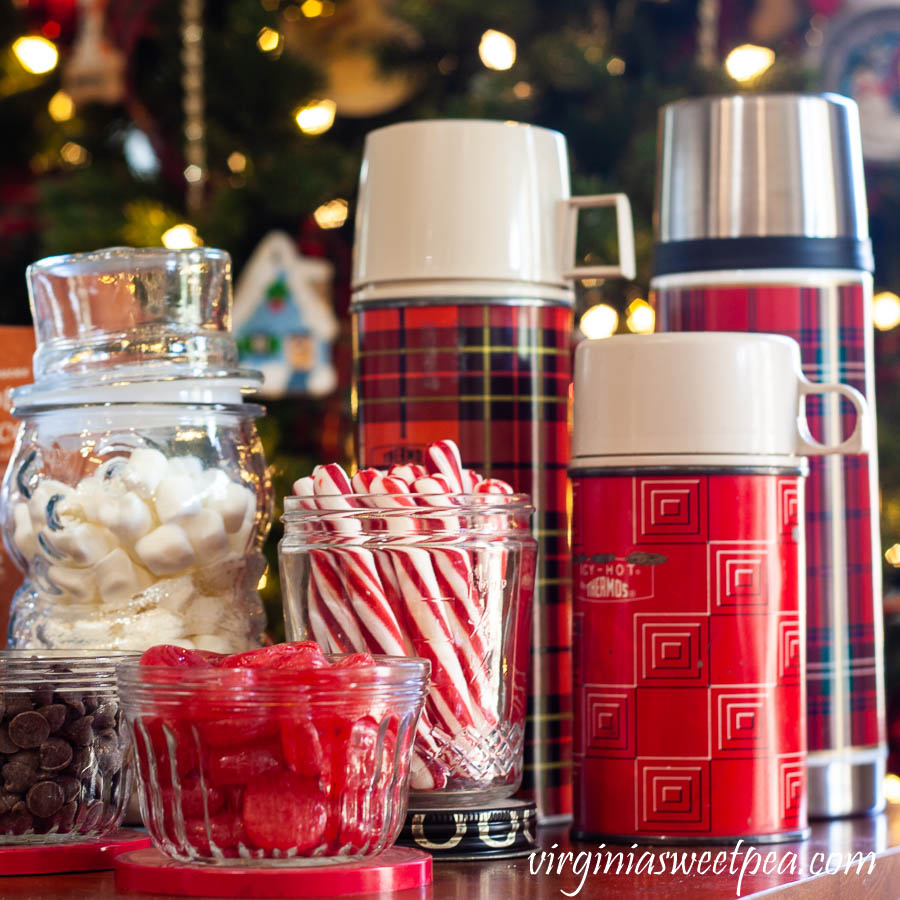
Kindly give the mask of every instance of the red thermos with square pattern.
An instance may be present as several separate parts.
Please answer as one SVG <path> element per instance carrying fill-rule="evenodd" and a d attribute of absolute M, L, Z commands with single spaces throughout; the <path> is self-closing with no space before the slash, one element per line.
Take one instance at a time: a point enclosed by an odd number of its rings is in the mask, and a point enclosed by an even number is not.
<path fill-rule="evenodd" d="M 869 412 L 859 392 L 845 386 L 812 384 L 802 377 L 798 344 L 781 336 L 707 333 L 617 337 L 581 343 L 576 355 L 573 457 L 570 469 L 574 494 L 573 542 L 575 666 L 575 832 L 579 837 L 633 840 L 760 842 L 799 839 L 807 830 L 806 767 L 803 484 L 807 455 L 860 452 Z M 827 447 L 813 440 L 800 410 L 803 397 L 837 390 L 857 409 L 855 428 L 848 441 Z"/>
<path fill-rule="evenodd" d="M 456 120 L 407 123 L 379 129 L 368 136 L 361 173 L 353 272 L 354 397 L 360 465 L 380 467 L 408 461 L 421 462 L 429 442 L 450 438 L 460 447 L 463 464 L 504 480 L 533 497 L 535 534 L 539 547 L 534 607 L 523 790 L 536 801 L 540 821 L 563 820 L 571 816 L 571 591 L 566 502 L 574 277 L 634 275 L 630 208 L 624 195 L 571 198 L 565 139 L 554 131 L 513 123 Z M 577 209 L 588 205 L 617 207 L 620 265 L 576 268 L 573 261 Z"/>

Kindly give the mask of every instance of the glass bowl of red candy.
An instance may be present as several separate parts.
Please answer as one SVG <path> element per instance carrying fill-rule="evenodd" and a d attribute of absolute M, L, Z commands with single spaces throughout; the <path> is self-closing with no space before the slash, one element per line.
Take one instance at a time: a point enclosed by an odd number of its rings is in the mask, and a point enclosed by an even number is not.
<path fill-rule="evenodd" d="M 413 738 L 428 686 L 430 668 L 428 660 L 372 656 L 362 653 L 343 657 L 324 654 L 315 642 L 292 642 L 228 656 L 166 645 L 149 648 L 138 661 L 119 667 L 121 703 L 133 742 L 142 817 L 157 848 L 180 861 L 228 865 L 316 865 L 354 861 L 377 854 L 395 841 L 405 817 Z"/>

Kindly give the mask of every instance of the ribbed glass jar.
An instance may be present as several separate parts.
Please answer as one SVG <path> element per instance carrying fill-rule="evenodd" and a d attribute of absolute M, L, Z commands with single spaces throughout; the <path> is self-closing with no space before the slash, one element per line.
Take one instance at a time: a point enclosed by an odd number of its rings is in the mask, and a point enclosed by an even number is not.
<path fill-rule="evenodd" d="M 366 495 L 285 499 L 285 534 L 278 548 L 288 639 L 312 638 L 333 652 L 367 651 L 397 656 L 420 656 L 432 662 L 431 685 L 416 737 L 411 786 L 413 806 L 448 807 L 479 804 L 512 796 L 521 784 L 526 692 L 536 548 L 530 529 L 531 505 L 525 495 L 405 495 L 403 508 L 387 508 L 392 498 Z"/>
<path fill-rule="evenodd" d="M 133 657 L 129 654 L 98 650 L 80 652 L 0 650 L 0 844 L 58 843 L 99 837 L 116 829 L 124 816 L 131 788 L 132 751 L 128 735 L 122 724 L 115 665 Z"/>

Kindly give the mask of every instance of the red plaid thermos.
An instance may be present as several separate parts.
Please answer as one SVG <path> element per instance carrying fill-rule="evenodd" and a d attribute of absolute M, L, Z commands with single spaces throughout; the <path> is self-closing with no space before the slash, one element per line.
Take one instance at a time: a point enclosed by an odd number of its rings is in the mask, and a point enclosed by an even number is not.
<path fill-rule="evenodd" d="M 797 343 L 781 336 L 710 333 L 625 336 L 581 343 L 576 352 L 573 453 L 570 469 L 574 495 L 573 540 L 575 665 L 575 835 L 582 839 L 760 842 L 801 838 L 807 831 L 806 777 L 803 483 L 807 455 L 859 452 L 868 429 L 866 403 L 858 391 L 844 385 L 811 383 L 802 376 Z M 802 400 L 836 391 L 855 408 L 856 421 L 849 439 L 825 447 L 809 435 Z"/>
<path fill-rule="evenodd" d="M 775 332 L 794 338 L 800 345 L 803 371 L 810 380 L 851 384 L 874 403 L 871 254 L 868 232 L 857 110 L 854 102 L 836 95 L 783 95 L 694 99 L 665 107 L 661 113 L 658 200 L 658 232 L 652 285 L 659 331 Z M 872 434 L 867 455 L 812 458 L 805 493 L 807 547 L 809 806 L 810 817 L 839 816 L 881 809 L 886 757 L 880 559 L 875 440 Z M 850 429 L 854 413 L 846 401 L 835 394 L 810 399 L 806 409 L 814 438 L 833 443 Z"/>
<path fill-rule="evenodd" d="M 353 267 L 354 397 L 359 465 L 376 466 L 422 461 L 429 442 L 449 437 L 459 445 L 464 464 L 507 481 L 533 498 L 535 535 L 539 545 L 526 728 L 524 791 L 536 801 L 540 821 L 571 816 L 571 584 L 566 505 L 574 277 L 634 275 L 630 206 L 624 195 L 571 198 L 565 140 L 559 133 L 522 124 L 457 120 L 406 123 L 377 130 L 368 135 L 361 172 Z M 621 259 L 618 266 L 576 268 L 573 263 L 577 208 L 616 205 Z"/>

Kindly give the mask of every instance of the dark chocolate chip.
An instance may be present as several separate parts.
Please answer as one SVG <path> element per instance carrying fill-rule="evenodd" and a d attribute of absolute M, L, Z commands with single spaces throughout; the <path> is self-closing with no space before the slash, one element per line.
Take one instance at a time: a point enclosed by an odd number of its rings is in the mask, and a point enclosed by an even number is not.
<path fill-rule="evenodd" d="M 109 701 L 99 706 L 94 712 L 93 728 L 97 731 L 115 727 L 118 710 L 118 706 L 115 702 Z"/>
<path fill-rule="evenodd" d="M 4 815 L 0 816 L 0 834 L 7 834 L 22 835 L 31 829 L 33 825 L 33 816 L 24 810 L 10 812 Z"/>
<path fill-rule="evenodd" d="M 71 763 L 73 756 L 72 746 L 66 741 L 60 738 L 50 738 L 40 746 L 40 767 L 47 771 L 57 771 L 63 769 Z"/>
<path fill-rule="evenodd" d="M 20 799 L 18 795 L 1 790 L 0 791 L 0 815 L 4 814 L 12 810 L 15 805 Z"/>
<path fill-rule="evenodd" d="M 86 714 L 92 714 L 101 705 L 101 701 L 96 694 L 87 693 L 83 695 L 83 703 Z"/>
<path fill-rule="evenodd" d="M 28 711 L 32 710 L 34 705 L 29 692 L 8 692 L 6 694 L 6 708 L 5 715 L 10 719 L 22 712 Z"/>
<path fill-rule="evenodd" d="M 81 822 L 79 824 L 79 831 L 82 833 L 87 833 L 94 829 L 100 821 L 103 815 L 105 805 L 102 800 L 95 800 L 86 805 L 82 810 Z"/>
<path fill-rule="evenodd" d="M 50 736 L 50 726 L 48 720 L 38 712 L 32 711 L 26 711 L 19 714 L 9 722 L 9 736 L 12 742 L 23 748 L 33 748 L 41 745 Z"/>
<path fill-rule="evenodd" d="M 117 733 L 112 729 L 105 729 L 95 734 L 93 746 L 96 752 L 115 750 L 119 748 L 119 741 Z"/>
<path fill-rule="evenodd" d="M 66 712 L 67 708 L 64 704 L 54 703 L 55 704 L 45 705 L 36 711 L 46 718 L 50 726 L 50 733 L 53 734 L 62 727 L 66 720 Z"/>
<path fill-rule="evenodd" d="M 77 778 L 82 778 L 86 773 L 90 771 L 93 765 L 93 755 L 91 747 L 80 747 L 74 748 L 72 761 L 65 771 Z"/>
<path fill-rule="evenodd" d="M 39 754 L 37 750 L 31 749 L 26 750 L 20 750 L 16 753 L 8 757 L 9 762 L 22 765 L 36 772 L 39 767 Z"/>
<path fill-rule="evenodd" d="M 56 783 L 63 789 L 65 802 L 68 803 L 76 800 L 81 791 L 81 781 L 73 776 L 63 774 L 55 777 Z"/>
<path fill-rule="evenodd" d="M 52 703 L 55 689 L 53 684 L 46 682 L 39 682 L 32 685 L 32 701 L 37 706 L 45 706 Z"/>
<path fill-rule="evenodd" d="M 58 826 L 58 830 L 62 832 L 71 830 L 71 827 L 74 822 L 78 807 L 78 804 L 74 801 L 67 801 L 53 817 L 50 824 Z"/>
<path fill-rule="evenodd" d="M 5 754 L 11 754 L 18 751 L 19 747 L 10 740 L 8 733 L 8 729 L 7 725 L 0 725 L 0 753 Z"/>
<path fill-rule="evenodd" d="M 4 717 L 6 708 L 6 703 L 4 691 L 0 690 L 0 721 Z"/>
<path fill-rule="evenodd" d="M 26 797 L 26 806 L 29 812 L 36 816 L 44 818 L 52 816 L 60 810 L 64 803 L 64 791 L 55 781 L 48 780 L 39 782 L 30 788 Z"/>
<path fill-rule="evenodd" d="M 59 691 L 56 695 L 59 701 L 64 703 L 76 712 L 79 717 L 85 715 L 85 709 L 81 692 L 69 691 Z"/>
<path fill-rule="evenodd" d="M 9 762 L 0 769 L 0 775 L 3 779 L 3 788 L 8 792 L 21 794 L 28 790 L 36 780 L 36 771 L 26 765 L 16 762 Z"/>
<path fill-rule="evenodd" d="M 87 746 L 91 744 L 93 737 L 92 723 L 93 721 L 93 716 L 84 716 L 68 724 L 64 728 L 60 730 L 59 735 L 67 739 L 77 746 Z"/>

